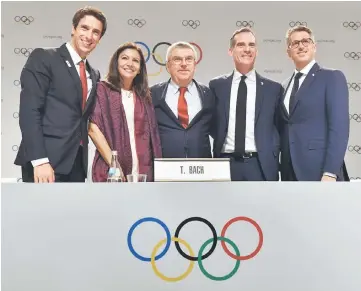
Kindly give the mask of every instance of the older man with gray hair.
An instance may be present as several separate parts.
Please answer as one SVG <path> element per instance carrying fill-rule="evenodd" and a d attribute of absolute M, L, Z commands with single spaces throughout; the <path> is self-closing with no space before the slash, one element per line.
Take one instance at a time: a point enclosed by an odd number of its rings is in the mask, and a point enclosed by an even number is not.
<path fill-rule="evenodd" d="M 170 75 L 170 79 L 164 82 L 155 85 L 151 87 L 151 93 L 159 128 L 162 148 L 162 154 L 164 158 L 205 158 L 212 157 L 210 141 L 211 126 L 215 109 L 215 98 L 208 87 L 196 81 L 194 78 L 197 62 L 196 63 L 197 55 L 195 48 L 188 42 L 176 42 L 168 48 L 166 56 L 166 68 Z"/>

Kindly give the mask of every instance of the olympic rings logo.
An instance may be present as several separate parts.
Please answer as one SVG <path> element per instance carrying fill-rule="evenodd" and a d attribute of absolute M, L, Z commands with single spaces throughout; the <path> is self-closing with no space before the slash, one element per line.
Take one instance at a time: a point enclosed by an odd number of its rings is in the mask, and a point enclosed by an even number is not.
<path fill-rule="evenodd" d="M 254 26 L 254 22 L 252 21 L 237 21 L 236 24 L 237 27 L 247 27 L 252 28 Z"/>
<path fill-rule="evenodd" d="M 361 177 L 350 177 L 350 180 L 361 180 Z"/>
<path fill-rule="evenodd" d="M 352 28 L 353 30 L 357 30 L 360 26 L 361 28 L 361 22 L 355 22 L 351 21 L 349 22 L 343 22 L 343 27 L 348 28 Z"/>
<path fill-rule="evenodd" d="M 356 113 L 354 114 L 349 114 L 350 121 L 351 120 L 353 120 L 359 123 L 361 122 L 361 114 L 356 114 Z"/>
<path fill-rule="evenodd" d="M 291 21 L 290 23 L 289 21 L 289 26 L 292 27 L 299 26 L 303 25 L 301 26 L 307 26 L 307 22 L 301 21 Z"/>
<path fill-rule="evenodd" d="M 13 151 L 18 151 L 18 147 L 19 148 L 17 145 L 13 145 L 12 148 Z"/>
<path fill-rule="evenodd" d="M 27 25 L 28 25 L 34 21 L 34 18 L 31 16 L 25 17 L 27 16 L 15 16 L 14 19 L 16 22 L 20 22 L 20 21 Z"/>
<path fill-rule="evenodd" d="M 360 91 L 361 89 L 361 83 L 347 83 L 348 87 L 349 90 Z"/>
<path fill-rule="evenodd" d="M 348 151 L 350 152 L 354 152 L 360 154 L 361 154 L 361 147 L 359 145 L 355 145 L 355 146 L 350 145 L 349 147 L 348 145 Z"/>
<path fill-rule="evenodd" d="M 348 59 L 359 60 L 361 57 L 361 52 L 345 52 L 344 55 L 344 57 Z"/>
<path fill-rule="evenodd" d="M 193 269 L 195 260 L 197 261 L 201 272 L 208 278 L 215 281 L 223 281 L 228 279 L 235 275 L 240 266 L 240 261 L 248 260 L 253 258 L 258 254 L 262 247 L 263 243 L 263 232 L 257 222 L 250 218 L 240 216 L 229 220 L 224 226 L 221 232 L 221 236 L 218 236 L 214 226 L 207 220 L 201 217 L 191 217 L 181 222 L 177 228 L 173 237 L 172 238 L 168 228 L 165 223 L 158 219 L 153 217 L 147 217 L 140 219 L 133 224 L 129 230 L 127 238 L 128 247 L 131 253 L 139 260 L 151 263 L 152 268 L 156 276 L 167 282 L 176 282 L 184 279 L 190 274 Z M 133 247 L 132 240 L 132 236 L 135 229 L 144 222 L 153 222 L 159 224 L 164 230 L 166 234 L 166 238 L 158 242 L 153 249 L 150 257 L 144 257 L 137 253 Z M 232 241 L 225 237 L 227 229 L 234 223 L 239 221 L 244 221 L 250 223 L 256 228 L 259 238 L 258 244 L 252 253 L 245 255 L 241 255 L 237 245 Z M 160 272 L 156 265 L 156 261 L 162 258 L 166 254 L 170 247 L 172 241 L 173 241 L 178 252 L 183 258 L 187 259 L 190 263 L 186 271 L 178 277 L 169 277 Z M 202 261 L 210 256 L 214 251 L 217 245 L 217 241 L 221 241 L 221 245 L 223 249 L 229 257 L 233 258 L 236 262 L 234 269 L 228 274 L 223 276 L 215 276 L 206 271 Z M 187 224 L 194 221 L 204 222 L 210 229 L 212 233 L 212 237 L 203 243 L 196 256 L 190 245 L 178 236 L 182 228 Z M 183 252 L 179 244 L 183 245 L 187 248 L 189 255 Z M 161 253 L 157 255 L 159 248 L 164 244 L 166 244 L 164 249 Z M 234 250 L 235 254 L 229 250 L 225 243 L 230 244 Z M 206 254 L 202 254 L 206 248 L 211 243 L 211 247 Z"/>
<path fill-rule="evenodd" d="M 146 23 L 147 22 L 143 19 L 128 19 L 128 25 L 132 26 L 136 26 L 140 28 L 144 26 Z"/>
<path fill-rule="evenodd" d="M 167 42 L 160 42 L 155 45 L 151 51 L 150 47 L 145 43 L 140 41 L 137 41 L 133 42 L 145 48 L 145 52 L 144 55 L 146 64 L 149 61 L 151 56 L 155 63 L 159 65 L 160 67 L 158 72 L 152 73 L 148 73 L 148 76 L 157 76 L 161 74 L 162 72 L 162 67 L 166 66 L 166 62 L 165 61 L 159 53 L 157 53 L 157 49 L 161 47 L 167 47 L 171 46 L 171 43 Z M 199 52 L 198 56 L 198 60 L 196 61 L 196 65 L 197 64 L 201 61 L 203 56 L 203 52 L 200 46 L 194 42 L 190 42 L 190 44 L 194 46 Z"/>
<path fill-rule="evenodd" d="M 19 117 L 19 113 L 18 112 L 14 112 L 13 114 L 13 118 L 16 119 L 20 118 Z"/>
<path fill-rule="evenodd" d="M 200 21 L 198 20 L 192 21 L 194 20 L 183 20 L 182 23 L 183 26 L 189 26 L 194 29 L 196 29 L 199 25 L 200 27 Z"/>
<path fill-rule="evenodd" d="M 15 48 L 14 51 L 14 53 L 18 55 L 21 54 L 25 56 L 26 57 L 28 57 L 33 50 L 34 49 L 28 48 Z"/>
<path fill-rule="evenodd" d="M 20 84 L 20 80 L 14 80 L 13 82 L 14 86 L 18 86 L 16 87 L 20 86 L 21 82 Z"/>

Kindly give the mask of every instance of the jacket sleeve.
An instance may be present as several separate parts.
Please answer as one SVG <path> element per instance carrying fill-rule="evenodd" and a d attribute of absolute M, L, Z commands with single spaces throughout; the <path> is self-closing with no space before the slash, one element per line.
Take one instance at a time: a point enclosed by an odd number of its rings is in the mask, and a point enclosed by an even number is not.
<path fill-rule="evenodd" d="M 327 172 L 335 174 L 339 174 L 343 165 L 344 159 L 349 137 L 349 96 L 346 78 L 341 71 L 336 70 L 329 73 L 332 75 L 328 78 L 326 93 L 326 111 L 328 138 L 326 147 L 326 154 L 323 172 Z"/>
<path fill-rule="evenodd" d="M 49 56 L 45 50 L 38 48 L 31 53 L 21 73 L 20 81 L 21 80 L 20 106 L 19 111 L 19 123 L 26 155 L 25 157 L 27 161 L 35 160 L 47 157 L 43 135 L 42 121 L 44 113 L 44 107 L 51 81 L 51 68 L 49 62 Z"/>

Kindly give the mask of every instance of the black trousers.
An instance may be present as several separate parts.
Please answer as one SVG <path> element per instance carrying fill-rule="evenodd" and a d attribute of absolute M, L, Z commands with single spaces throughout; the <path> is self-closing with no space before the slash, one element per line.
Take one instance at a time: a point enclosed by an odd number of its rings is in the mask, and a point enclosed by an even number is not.
<path fill-rule="evenodd" d="M 230 163 L 231 181 L 267 181 L 261 167 L 258 157 L 253 157 L 244 159 L 242 158 L 238 159 L 233 157 L 233 155 L 231 154 L 222 153 L 221 156 L 222 157 L 230 158 Z"/>
<path fill-rule="evenodd" d="M 83 147 L 81 146 L 80 145 L 72 168 L 69 174 L 66 175 L 62 174 L 57 174 L 55 171 L 55 182 L 85 182 L 85 174 L 87 170 L 88 169 L 84 169 L 83 162 Z M 30 161 L 24 166 L 22 166 L 22 178 L 23 182 L 34 183 L 34 170 L 32 165 Z"/>

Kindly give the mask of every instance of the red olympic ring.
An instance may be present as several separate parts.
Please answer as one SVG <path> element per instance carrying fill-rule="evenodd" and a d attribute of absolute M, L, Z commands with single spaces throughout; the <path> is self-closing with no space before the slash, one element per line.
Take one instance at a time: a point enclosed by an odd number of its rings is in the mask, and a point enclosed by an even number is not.
<path fill-rule="evenodd" d="M 227 247 L 224 241 L 221 241 L 221 243 L 222 247 L 227 254 L 228 255 L 234 259 L 239 260 L 248 260 L 256 256 L 262 247 L 263 243 L 263 233 L 260 227 L 255 221 L 250 218 L 246 217 L 235 217 L 226 223 L 221 232 L 221 237 L 225 237 L 225 234 L 229 226 L 235 222 L 240 221 L 246 221 L 250 223 L 255 227 L 258 232 L 259 236 L 259 242 L 256 248 L 253 252 L 248 255 L 244 256 L 237 256 L 232 253 Z"/>

